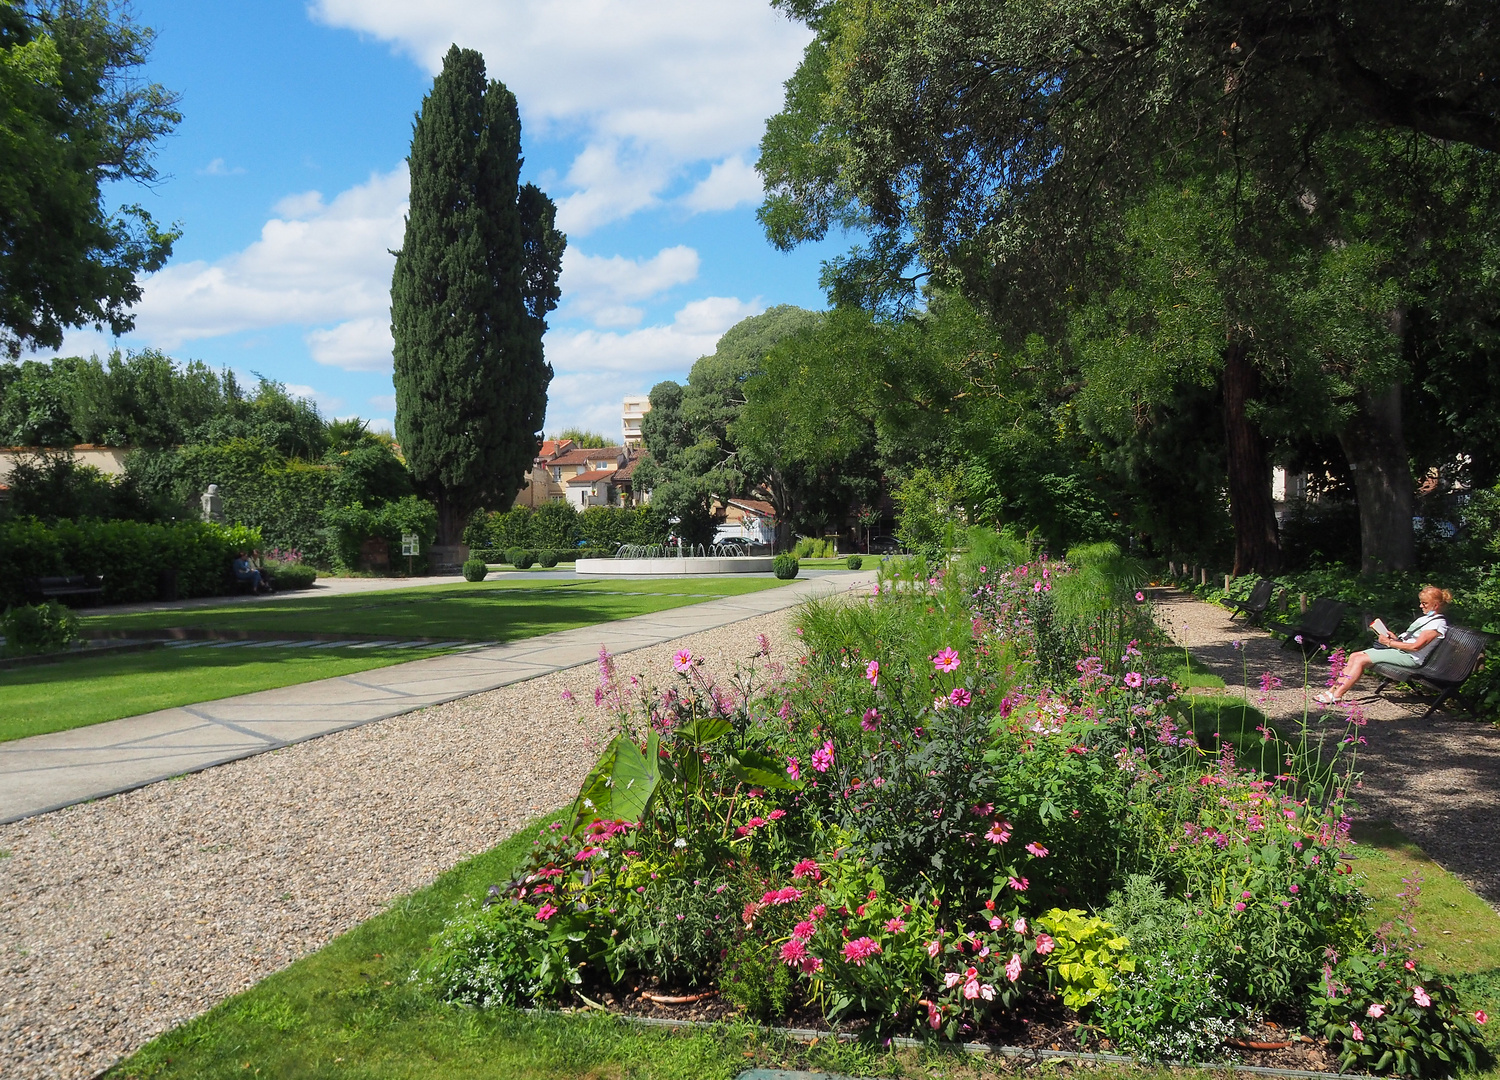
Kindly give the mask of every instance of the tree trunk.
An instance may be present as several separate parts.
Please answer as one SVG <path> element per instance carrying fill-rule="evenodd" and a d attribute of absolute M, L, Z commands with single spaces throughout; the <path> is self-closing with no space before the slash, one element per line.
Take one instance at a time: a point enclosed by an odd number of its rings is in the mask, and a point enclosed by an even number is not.
<path fill-rule="evenodd" d="M 1412 520 L 1414 484 L 1403 429 L 1401 384 L 1396 383 L 1380 391 L 1360 391 L 1356 396 L 1356 413 L 1337 435 L 1354 476 L 1361 531 L 1361 574 L 1411 569 L 1416 554 Z"/>
<path fill-rule="evenodd" d="M 1226 347 L 1223 382 L 1225 427 L 1230 508 L 1234 537 L 1234 574 L 1256 573 L 1270 575 L 1277 573 L 1281 565 L 1278 533 L 1271 491 L 1271 469 L 1264 438 L 1247 416 L 1247 407 L 1258 381 L 1249 353 L 1249 342 L 1232 338 Z"/>
<path fill-rule="evenodd" d="M 450 492 L 440 490 L 434 500 L 437 516 L 437 545 L 458 545 L 462 543 L 469 513 Z"/>

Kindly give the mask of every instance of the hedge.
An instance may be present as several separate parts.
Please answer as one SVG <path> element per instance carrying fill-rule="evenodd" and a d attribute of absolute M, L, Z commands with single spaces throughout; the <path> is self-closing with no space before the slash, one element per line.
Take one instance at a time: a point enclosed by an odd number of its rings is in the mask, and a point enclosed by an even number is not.
<path fill-rule="evenodd" d="M 102 578 L 104 603 L 125 603 L 158 599 L 162 571 L 176 571 L 176 595 L 182 598 L 228 594 L 237 588 L 230 565 L 238 550 L 262 547 L 261 533 L 253 528 L 191 522 L 148 524 L 132 521 L 65 521 L 49 526 L 31 517 L 0 522 L 0 607 L 25 603 L 24 582 L 35 577 L 89 574 Z"/>
<path fill-rule="evenodd" d="M 568 503 L 551 503 L 534 510 L 528 507 L 515 507 L 505 513 L 493 512 L 473 521 L 465 533 L 467 543 L 475 550 L 505 551 L 517 548 L 537 550 L 550 548 L 564 554 L 580 545 L 604 550 L 610 556 L 623 543 L 647 545 L 665 543 L 668 530 L 665 514 L 651 508 L 590 507 L 580 514 Z"/>

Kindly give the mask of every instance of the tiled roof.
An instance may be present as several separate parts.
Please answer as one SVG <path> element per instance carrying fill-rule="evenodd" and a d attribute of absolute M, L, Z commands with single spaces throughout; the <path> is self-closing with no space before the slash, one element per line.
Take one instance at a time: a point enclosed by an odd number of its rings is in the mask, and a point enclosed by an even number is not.
<path fill-rule="evenodd" d="M 572 477 L 565 478 L 568 485 L 581 484 L 591 484 L 602 479 L 608 479 L 613 480 L 618 478 L 619 474 L 618 470 L 591 470 Z"/>
<path fill-rule="evenodd" d="M 729 505 L 762 517 L 773 518 L 775 514 L 774 507 L 769 502 L 752 499 L 729 499 Z"/>
<path fill-rule="evenodd" d="M 574 443 L 573 439 L 555 440 L 548 439 L 543 441 L 538 458 L 549 462 L 558 455 L 566 452 L 573 447 Z"/>
<path fill-rule="evenodd" d="M 552 460 L 547 464 L 564 466 L 577 465 L 586 465 L 598 461 L 609 461 L 616 462 L 627 454 L 624 446 L 591 449 L 572 449 Z"/>
<path fill-rule="evenodd" d="M 644 451 L 634 451 L 625 465 L 616 471 L 618 478 L 621 482 L 630 480 L 639 465 L 649 454 Z"/>

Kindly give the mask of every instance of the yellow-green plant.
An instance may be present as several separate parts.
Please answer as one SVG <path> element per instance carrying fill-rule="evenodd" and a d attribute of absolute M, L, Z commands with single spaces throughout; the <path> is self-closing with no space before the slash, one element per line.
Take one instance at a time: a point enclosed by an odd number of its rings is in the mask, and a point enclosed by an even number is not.
<path fill-rule="evenodd" d="M 1129 941 L 1104 920 L 1079 910 L 1053 908 L 1034 922 L 1052 939 L 1053 947 L 1046 955 L 1046 964 L 1052 988 L 1060 991 L 1065 1005 L 1076 1010 L 1090 1004 L 1112 988 L 1112 975 L 1135 971 L 1135 961 L 1128 952 Z"/>

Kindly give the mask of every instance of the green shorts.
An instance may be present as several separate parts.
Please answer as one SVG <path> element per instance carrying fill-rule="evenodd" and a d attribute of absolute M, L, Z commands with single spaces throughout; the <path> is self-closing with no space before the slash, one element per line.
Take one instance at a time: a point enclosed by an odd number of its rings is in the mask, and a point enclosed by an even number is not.
<path fill-rule="evenodd" d="M 1391 648 L 1373 648 L 1364 650 L 1372 663 L 1380 663 L 1395 666 L 1414 669 L 1420 668 L 1423 664 L 1412 653 Z"/>

